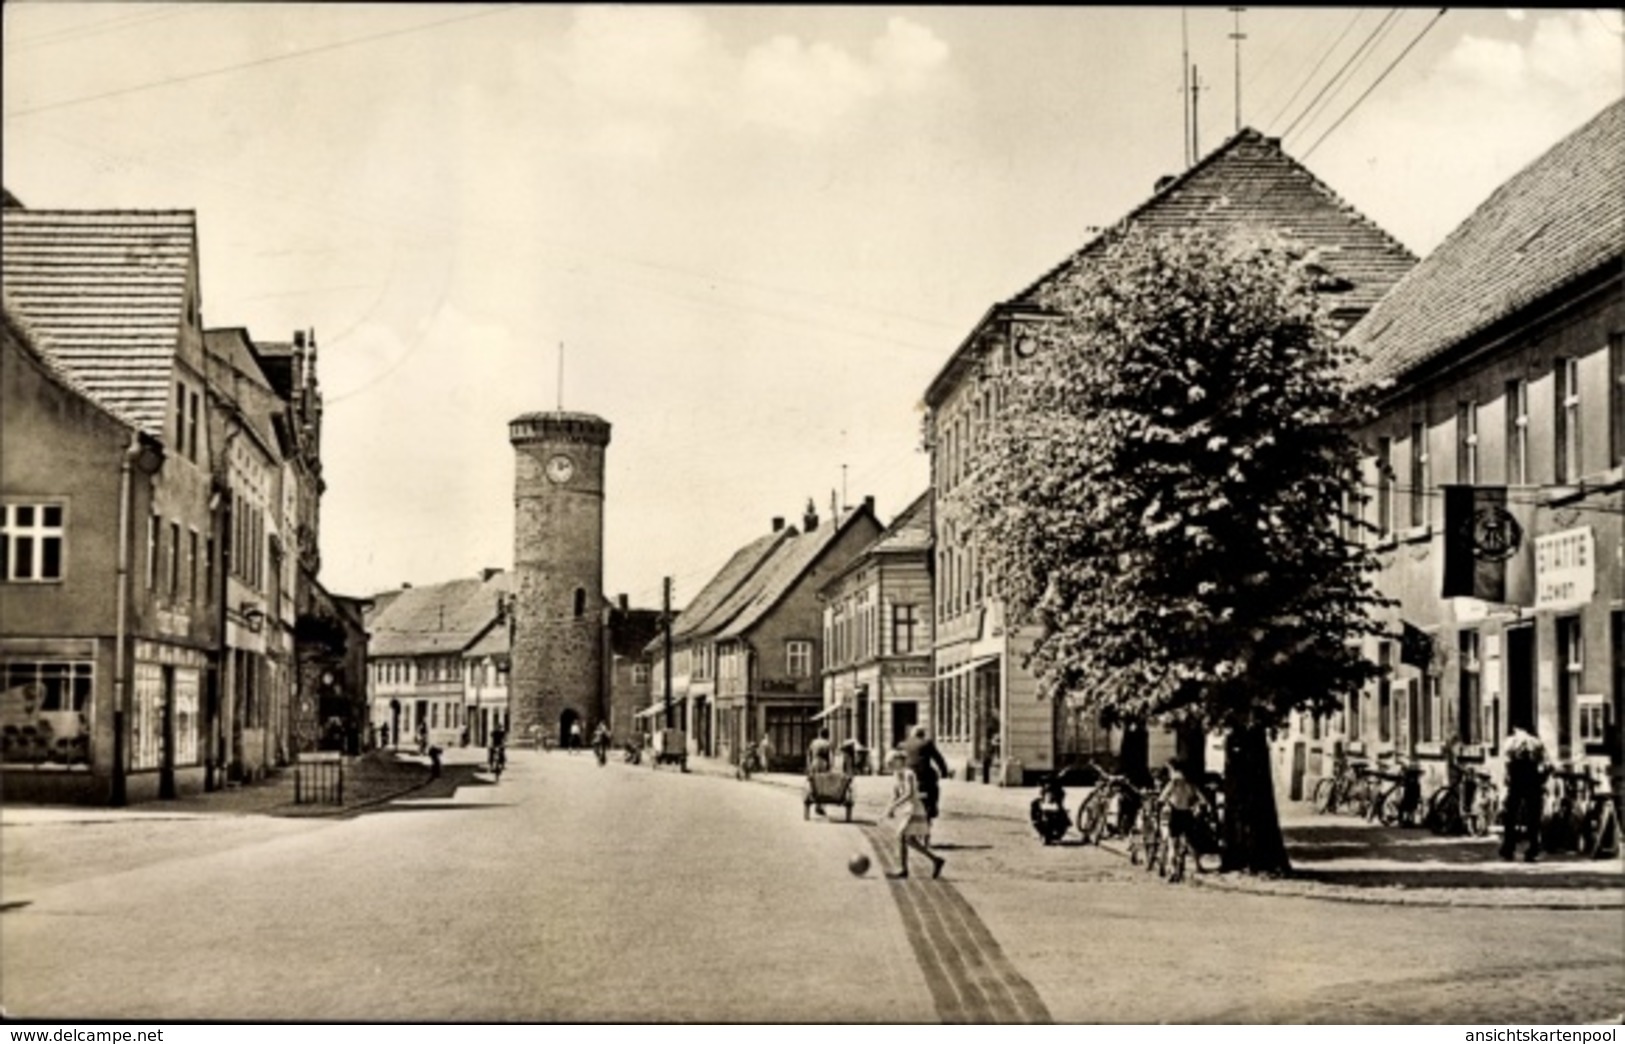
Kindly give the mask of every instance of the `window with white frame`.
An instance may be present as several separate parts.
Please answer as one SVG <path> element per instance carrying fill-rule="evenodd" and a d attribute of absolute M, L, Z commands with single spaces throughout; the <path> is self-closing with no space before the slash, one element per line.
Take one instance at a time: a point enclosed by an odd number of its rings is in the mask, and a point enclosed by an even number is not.
<path fill-rule="evenodd" d="M 1556 360 L 1556 407 L 1555 416 L 1557 428 L 1556 447 L 1557 451 L 1556 476 L 1558 482 L 1569 483 L 1578 481 L 1582 473 L 1580 434 L 1581 429 L 1580 416 L 1579 359 L 1570 357 Z"/>
<path fill-rule="evenodd" d="M 1463 401 L 1458 404 L 1457 425 L 1457 483 L 1477 485 L 1479 477 L 1478 416 L 1479 406 L 1475 401 Z"/>
<path fill-rule="evenodd" d="M 1425 420 L 1412 421 L 1410 432 L 1409 461 L 1409 513 L 1408 525 L 1412 528 L 1422 527 L 1427 521 L 1427 496 L 1429 481 L 1429 458 L 1427 450 L 1427 426 Z"/>
<path fill-rule="evenodd" d="M 1392 439 L 1380 436 L 1377 441 L 1376 474 L 1377 487 L 1376 508 L 1376 534 L 1379 539 L 1386 539 L 1392 536 L 1394 531 L 1394 472 L 1392 464 Z"/>
<path fill-rule="evenodd" d="M 1457 731 L 1460 741 L 1465 744 L 1475 744 L 1483 741 L 1481 733 L 1482 699 L 1480 649 L 1480 633 L 1476 630 L 1462 630 L 1458 636 L 1459 665 Z"/>
<path fill-rule="evenodd" d="M 810 677 L 812 672 L 812 642 L 804 640 L 788 640 L 786 644 L 786 668 L 788 676 L 794 678 L 803 678 Z"/>
<path fill-rule="evenodd" d="M 65 506 L 58 503 L 13 503 L 4 505 L 0 520 L 0 577 L 9 582 L 45 582 L 62 580 L 64 568 Z"/>
<path fill-rule="evenodd" d="M 1518 379 L 1507 382 L 1505 389 L 1507 430 L 1506 447 L 1506 482 L 1511 485 L 1528 484 L 1530 480 L 1528 451 L 1529 445 L 1529 413 L 1528 384 L 1526 380 Z"/>

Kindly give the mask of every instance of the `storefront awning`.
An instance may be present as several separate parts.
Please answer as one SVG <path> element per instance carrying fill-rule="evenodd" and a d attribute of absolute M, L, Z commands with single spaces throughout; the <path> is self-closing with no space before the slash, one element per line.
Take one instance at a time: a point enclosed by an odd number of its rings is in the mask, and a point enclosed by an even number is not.
<path fill-rule="evenodd" d="M 843 701 L 832 705 L 812 716 L 811 720 L 816 721 L 822 721 L 842 710 L 848 705 Z"/>
<path fill-rule="evenodd" d="M 634 719 L 640 720 L 660 716 L 665 714 L 667 706 L 666 702 L 662 700 L 634 714 Z M 674 713 L 678 710 L 681 701 L 674 698 L 670 703 Z"/>
<path fill-rule="evenodd" d="M 996 653 L 975 657 L 956 664 L 943 665 L 939 671 L 938 677 L 946 677 L 975 670 L 996 662 L 1002 657 Z"/>

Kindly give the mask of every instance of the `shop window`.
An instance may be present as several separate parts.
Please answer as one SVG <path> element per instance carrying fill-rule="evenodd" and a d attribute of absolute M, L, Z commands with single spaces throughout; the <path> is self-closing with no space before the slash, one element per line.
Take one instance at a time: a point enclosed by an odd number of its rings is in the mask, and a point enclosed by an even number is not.
<path fill-rule="evenodd" d="M 93 688 L 93 664 L 87 661 L 57 661 L 11 660 L 0 665 L 0 761 L 9 766 L 30 766 L 87 769 L 89 760 L 89 711 Z"/>

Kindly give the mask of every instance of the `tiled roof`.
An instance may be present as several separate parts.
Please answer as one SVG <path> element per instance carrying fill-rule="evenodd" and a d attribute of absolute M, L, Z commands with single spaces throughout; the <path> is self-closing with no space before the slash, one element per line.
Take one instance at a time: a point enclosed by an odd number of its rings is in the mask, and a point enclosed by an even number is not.
<path fill-rule="evenodd" d="M 724 627 L 718 638 L 732 638 L 743 634 L 783 599 L 826 550 L 858 519 L 874 517 L 867 509 L 859 508 L 826 520 L 814 529 L 787 542 L 777 550 L 765 567 L 752 577 L 717 615 Z"/>
<path fill-rule="evenodd" d="M 1070 272 L 1100 256 L 1112 242 L 1132 229 L 1174 233 L 1199 229 L 1221 234 L 1249 232 L 1262 235 L 1278 235 L 1316 251 L 1319 262 L 1343 288 L 1329 304 L 1335 316 L 1350 324 L 1379 300 L 1417 261 L 1409 250 L 1352 207 L 1282 149 L 1278 141 L 1246 127 L 1185 172 L 1008 301 L 989 312 L 989 319 L 1008 309 L 1040 310 L 1047 290 Z M 926 401 L 934 402 L 958 381 L 958 375 L 976 349 L 982 321 L 933 380 Z"/>
<path fill-rule="evenodd" d="M 369 656 L 392 656 L 453 653 L 463 650 L 478 637 L 497 615 L 497 597 L 509 590 L 508 574 L 499 572 L 486 581 L 476 577 L 405 589 L 399 592 L 369 619 Z"/>
<path fill-rule="evenodd" d="M 932 542 L 930 503 L 930 493 L 928 489 L 899 514 L 865 551 L 865 555 L 880 553 L 908 553 L 928 550 Z"/>
<path fill-rule="evenodd" d="M 675 642 L 700 633 L 707 633 L 726 622 L 726 618 L 710 623 L 718 610 L 768 559 L 776 548 L 794 534 L 794 530 L 786 528 L 757 538 L 738 550 L 673 621 L 672 636 Z"/>
<path fill-rule="evenodd" d="M 9 295 L 0 290 L 0 296 L 3 300 L 3 321 L 8 335 L 22 350 L 36 359 L 49 377 L 67 391 L 81 398 L 122 425 L 132 429 L 137 427 L 134 422 L 96 400 L 72 372 L 57 357 L 46 338 L 22 317 L 11 303 Z"/>
<path fill-rule="evenodd" d="M 616 609 L 610 616 L 609 635 L 612 654 L 635 659 L 643 653 L 651 642 L 661 634 L 660 610 L 630 609 L 623 611 Z"/>
<path fill-rule="evenodd" d="M 1348 342 L 1360 351 L 1363 361 L 1353 373 L 1366 384 L 1395 377 L 1517 313 L 1554 290 L 1605 265 L 1618 266 L 1625 249 L 1625 101 L 1618 100 L 1498 188 L 1347 335 Z"/>
<path fill-rule="evenodd" d="M 484 633 L 470 646 L 462 652 L 465 657 L 500 657 L 509 655 L 511 646 L 509 629 L 502 621 L 493 618 Z"/>
<path fill-rule="evenodd" d="M 195 252 L 195 215 L 189 211 L 49 211 L 4 208 L 3 283 L 16 308 L 49 339 L 64 367 L 71 371 L 94 398 L 161 438 L 164 434 L 174 360 Z"/>

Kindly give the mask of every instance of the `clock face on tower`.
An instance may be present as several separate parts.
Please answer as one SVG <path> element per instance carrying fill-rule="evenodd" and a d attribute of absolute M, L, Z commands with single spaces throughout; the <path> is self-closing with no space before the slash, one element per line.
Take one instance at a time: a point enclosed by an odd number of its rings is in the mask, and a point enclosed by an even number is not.
<path fill-rule="evenodd" d="M 545 467 L 545 472 L 548 479 L 556 484 L 562 484 L 569 481 L 574 473 L 575 467 L 573 462 L 569 457 L 562 454 L 558 454 L 549 458 Z"/>

